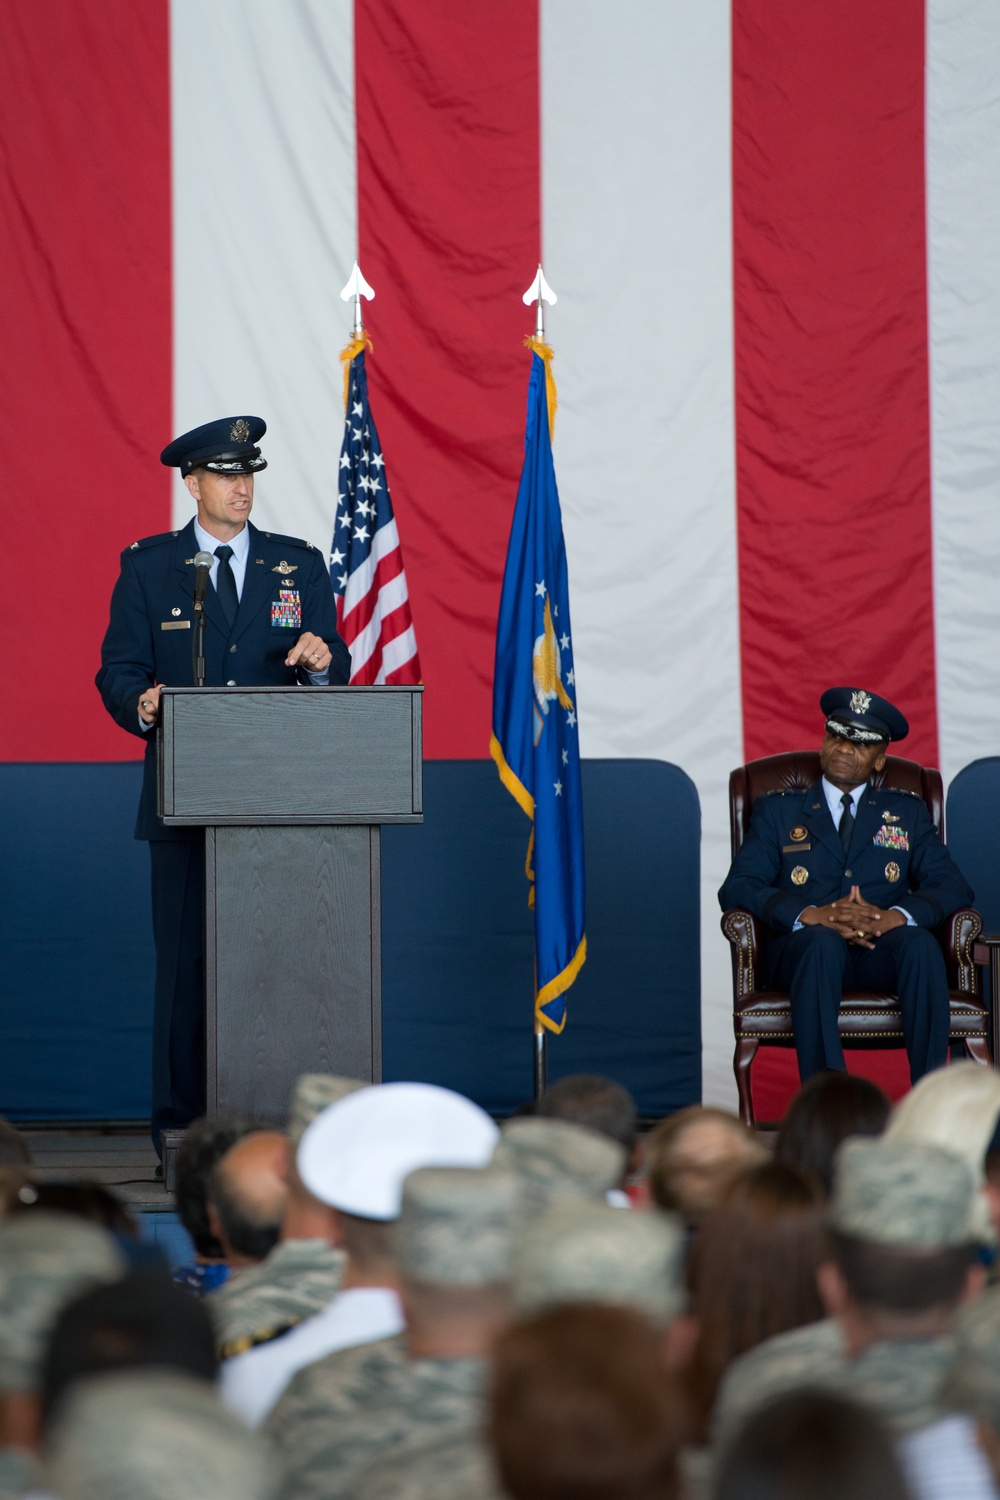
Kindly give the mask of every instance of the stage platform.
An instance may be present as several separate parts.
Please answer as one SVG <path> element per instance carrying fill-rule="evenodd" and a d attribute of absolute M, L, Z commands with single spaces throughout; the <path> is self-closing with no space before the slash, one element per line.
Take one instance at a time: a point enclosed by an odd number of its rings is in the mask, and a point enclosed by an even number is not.
<path fill-rule="evenodd" d="M 173 1213 L 174 1205 L 161 1180 L 156 1178 L 157 1160 L 145 1122 L 134 1121 L 111 1124 L 92 1122 L 75 1126 L 60 1124 L 49 1126 L 34 1124 L 20 1127 L 32 1151 L 38 1176 L 47 1181 L 92 1181 L 110 1188 L 136 1213 Z"/>

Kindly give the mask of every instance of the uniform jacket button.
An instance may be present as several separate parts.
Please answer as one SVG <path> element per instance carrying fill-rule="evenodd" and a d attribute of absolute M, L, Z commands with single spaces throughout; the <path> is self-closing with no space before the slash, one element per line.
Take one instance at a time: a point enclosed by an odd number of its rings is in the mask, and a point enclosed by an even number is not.
<path fill-rule="evenodd" d="M 234 679 L 229 679 L 226 685 L 231 687 L 237 685 Z"/>
<path fill-rule="evenodd" d="M 846 869 L 844 873 L 846 878 L 851 878 L 853 873 L 851 869 Z"/>

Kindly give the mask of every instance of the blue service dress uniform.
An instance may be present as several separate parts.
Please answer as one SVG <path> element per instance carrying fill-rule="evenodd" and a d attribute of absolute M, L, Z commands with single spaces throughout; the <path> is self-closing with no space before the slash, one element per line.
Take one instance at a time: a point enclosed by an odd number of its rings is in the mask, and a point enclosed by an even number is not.
<path fill-rule="evenodd" d="M 165 827 L 156 812 L 156 733 L 141 731 L 138 699 L 154 684 L 181 686 L 193 684 L 195 554 L 199 549 L 192 520 L 182 530 L 139 540 L 123 552 L 96 682 L 107 710 L 122 728 L 146 741 L 143 781 L 134 837 L 150 842 L 153 922 L 157 961 L 154 1011 L 152 1129 L 156 1145 L 163 1128 L 183 1128 L 205 1109 L 204 966 L 204 834 L 201 828 Z M 335 598 L 322 554 L 305 541 L 258 530 L 248 522 L 250 545 L 239 610 L 231 628 L 213 586 L 205 590 L 205 686 L 288 686 L 307 679 L 283 660 L 304 630 L 324 638 L 331 655 L 329 684 L 348 682 L 351 656 L 337 629 Z"/>
<path fill-rule="evenodd" d="M 946 1061 L 949 1026 L 948 982 L 943 953 L 932 930 L 957 909 L 974 901 L 974 894 L 941 841 L 922 798 L 907 791 L 865 788 L 858 798 L 853 833 L 846 853 L 820 781 L 807 790 L 768 793 L 754 804 L 749 831 L 718 894 L 723 910 L 736 907 L 750 911 L 766 928 L 764 967 L 766 982 L 789 992 L 800 1077 L 845 1066 L 837 1025 L 841 992 L 846 988 L 886 990 L 899 996 L 912 1081 Z M 878 939 L 871 950 L 848 944 L 837 932 L 815 924 L 794 929 L 802 909 L 847 897 L 856 884 L 867 903 L 880 908 L 903 907 L 917 925 L 894 928 Z"/>

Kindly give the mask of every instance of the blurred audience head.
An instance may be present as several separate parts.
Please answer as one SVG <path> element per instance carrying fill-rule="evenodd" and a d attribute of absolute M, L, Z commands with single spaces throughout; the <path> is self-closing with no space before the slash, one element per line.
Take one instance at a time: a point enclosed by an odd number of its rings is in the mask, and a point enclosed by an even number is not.
<path fill-rule="evenodd" d="M 773 1155 L 777 1160 L 791 1163 L 811 1173 L 820 1184 L 827 1198 L 832 1190 L 834 1158 L 840 1143 L 849 1136 L 878 1136 L 884 1131 L 892 1106 L 886 1094 L 870 1080 L 843 1072 L 825 1072 L 810 1078 L 791 1099 L 779 1129 Z"/>
<path fill-rule="evenodd" d="M 976 1240 L 976 1191 L 971 1169 L 958 1158 L 936 1146 L 884 1138 L 846 1140 L 838 1151 L 829 1219 L 834 1259 L 820 1267 L 820 1289 L 829 1312 L 840 1319 L 850 1351 L 859 1352 L 873 1338 L 940 1336 L 949 1333 L 959 1302 L 981 1290 L 985 1274 L 972 1258 Z"/>
<path fill-rule="evenodd" d="M 680 1111 L 657 1125 L 647 1138 L 645 1156 L 650 1192 L 654 1202 L 661 1208 L 677 1212 L 690 1227 L 699 1224 L 707 1212 L 719 1202 L 732 1177 L 743 1168 L 768 1159 L 768 1152 L 751 1130 L 736 1116 L 720 1109 L 693 1106 Z"/>
<path fill-rule="evenodd" d="M 281 1232 L 282 1240 L 305 1239 L 328 1239 L 330 1235 L 330 1217 L 328 1207 L 311 1192 L 302 1181 L 297 1168 L 297 1151 L 303 1135 L 314 1119 L 331 1105 L 368 1086 L 363 1081 L 328 1074 L 310 1073 L 299 1078 L 294 1089 L 289 1116 L 287 1139 L 287 1197 Z"/>
<path fill-rule="evenodd" d="M 566 1306 L 547 1310 L 508 1329 L 496 1345 L 488 1417 L 489 1438 L 505 1493 L 513 1500 L 662 1500 L 672 1500 L 679 1492 L 678 1458 L 684 1435 L 683 1403 L 663 1360 L 662 1338 L 642 1314 L 621 1306 Z"/>
<path fill-rule="evenodd" d="M 497 1127 L 486 1113 L 463 1096 L 437 1086 L 415 1083 L 398 1083 L 364 1087 L 323 1108 L 303 1132 L 297 1155 L 297 1171 L 306 1190 L 328 1209 L 330 1242 L 342 1246 L 348 1259 L 344 1285 L 394 1285 L 397 1278 L 393 1226 L 400 1214 L 404 1181 L 410 1173 L 429 1166 L 485 1166 L 497 1141 Z"/>
<path fill-rule="evenodd" d="M 721 1454 L 711 1492 L 713 1500 L 856 1500 L 909 1500 L 909 1494 L 891 1437 L 871 1411 L 839 1395 L 807 1390 L 783 1395 L 757 1408 Z"/>
<path fill-rule="evenodd" d="M 520 1218 L 521 1198 L 517 1178 L 492 1168 L 428 1167 L 409 1174 L 403 1186 L 401 1208 L 394 1236 L 410 1356 L 456 1357 L 485 1353 L 508 1318 L 512 1250 Z"/>
<path fill-rule="evenodd" d="M 60 1407 L 46 1441 L 47 1488 L 64 1500 L 206 1500 L 270 1500 L 277 1494 L 277 1476 L 271 1453 L 264 1441 L 224 1408 L 203 1380 L 173 1370 L 147 1368 L 97 1375 L 76 1384 Z"/>
<path fill-rule="evenodd" d="M 37 1443 L 40 1406 L 38 1395 L 45 1351 L 54 1325 L 62 1307 L 87 1288 L 119 1278 L 125 1270 L 124 1258 L 111 1237 L 101 1227 L 77 1217 L 42 1210 L 6 1218 L 0 1225 L 0 1428 L 4 1443 L 30 1449 Z"/>
<path fill-rule="evenodd" d="M 104 1372 L 153 1366 L 174 1369 L 211 1383 L 217 1372 L 214 1332 L 205 1304 L 173 1284 L 165 1273 L 137 1273 L 87 1291 L 63 1308 L 55 1323 L 43 1365 L 41 1389 L 43 1424 L 48 1424 L 69 1389 L 81 1379 Z"/>
<path fill-rule="evenodd" d="M 222 1261 L 225 1252 L 210 1227 L 207 1206 L 208 1181 L 213 1170 L 232 1145 L 242 1137 L 257 1128 L 251 1120 L 235 1115 L 217 1115 L 196 1120 L 186 1131 L 177 1153 L 175 1202 L 179 1218 L 192 1238 L 199 1261 Z"/>
<path fill-rule="evenodd" d="M 983 1195 L 978 1209 L 980 1232 L 992 1224 L 994 1241 L 1000 1224 L 1000 1192 L 987 1181 L 986 1160 L 1000 1117 L 1000 1076 L 995 1069 L 965 1059 L 925 1075 L 895 1107 L 886 1130 L 886 1138 L 895 1141 L 921 1142 L 940 1147 L 959 1157 L 968 1164 Z"/>
<path fill-rule="evenodd" d="M 709 1420 L 721 1379 L 732 1360 L 777 1334 L 820 1320 L 824 1315 L 816 1274 L 827 1253 L 823 1197 L 816 1179 L 789 1163 L 770 1161 L 745 1170 L 732 1180 L 721 1202 L 706 1217 L 692 1245 L 688 1262 L 688 1281 L 699 1331 L 689 1376 L 701 1436 L 707 1436 Z"/>
<path fill-rule="evenodd" d="M 990 1288 L 976 1302 L 960 1310 L 955 1326 L 956 1346 L 953 1364 L 946 1378 L 943 1393 L 944 1404 L 973 1418 L 977 1424 L 980 1445 L 992 1470 L 996 1484 L 1000 1490 L 1000 1288 Z"/>
<path fill-rule="evenodd" d="M 12 1218 L 26 1213 L 53 1212 L 70 1215 L 93 1223 L 126 1240 L 139 1238 L 139 1226 L 127 1206 L 112 1192 L 101 1184 L 85 1182 L 32 1182 L 24 1185 L 10 1204 L 9 1213 Z"/>
<path fill-rule="evenodd" d="M 631 1166 L 636 1147 L 637 1111 L 633 1097 L 624 1087 L 606 1076 L 594 1074 L 573 1074 L 558 1080 L 547 1087 L 538 1099 L 535 1111 L 536 1117 L 560 1120 L 590 1129 L 618 1143 L 625 1151 Z"/>
<path fill-rule="evenodd" d="M 678 1369 L 689 1361 L 696 1330 L 693 1320 L 685 1316 L 687 1297 L 683 1279 L 684 1229 L 677 1217 L 656 1211 L 640 1214 L 627 1214 L 604 1203 L 580 1201 L 560 1204 L 531 1220 L 518 1237 L 513 1256 L 512 1298 L 519 1315 L 531 1315 L 555 1306 L 586 1303 L 629 1307 L 666 1332 L 664 1346 L 669 1364 Z"/>
<path fill-rule="evenodd" d="M 512 1172 L 520 1180 L 528 1210 L 538 1212 L 559 1202 L 583 1199 L 604 1201 L 608 1192 L 620 1182 L 627 1167 L 627 1152 L 622 1144 L 592 1129 L 560 1119 L 534 1116 L 510 1118 L 504 1125 L 493 1155 L 493 1164 L 499 1169 Z"/>
<path fill-rule="evenodd" d="M 212 1171 L 208 1185 L 208 1210 L 210 1226 L 231 1267 L 261 1262 L 277 1244 L 287 1199 L 287 1154 L 286 1137 L 278 1131 L 258 1130 L 245 1135 L 231 1146 Z"/>

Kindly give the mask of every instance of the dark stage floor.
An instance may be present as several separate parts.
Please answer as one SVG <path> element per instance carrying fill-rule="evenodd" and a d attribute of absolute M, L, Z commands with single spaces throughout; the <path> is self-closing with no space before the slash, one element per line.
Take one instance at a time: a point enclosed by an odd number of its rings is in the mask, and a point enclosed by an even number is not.
<path fill-rule="evenodd" d="M 99 1124 L 38 1126 L 28 1125 L 20 1127 L 31 1148 L 39 1176 L 48 1180 L 78 1181 L 91 1180 L 111 1188 L 135 1210 L 146 1212 L 173 1212 L 173 1204 L 161 1181 L 155 1178 L 157 1159 L 146 1128 L 136 1122 L 118 1126 L 103 1126 Z"/>

